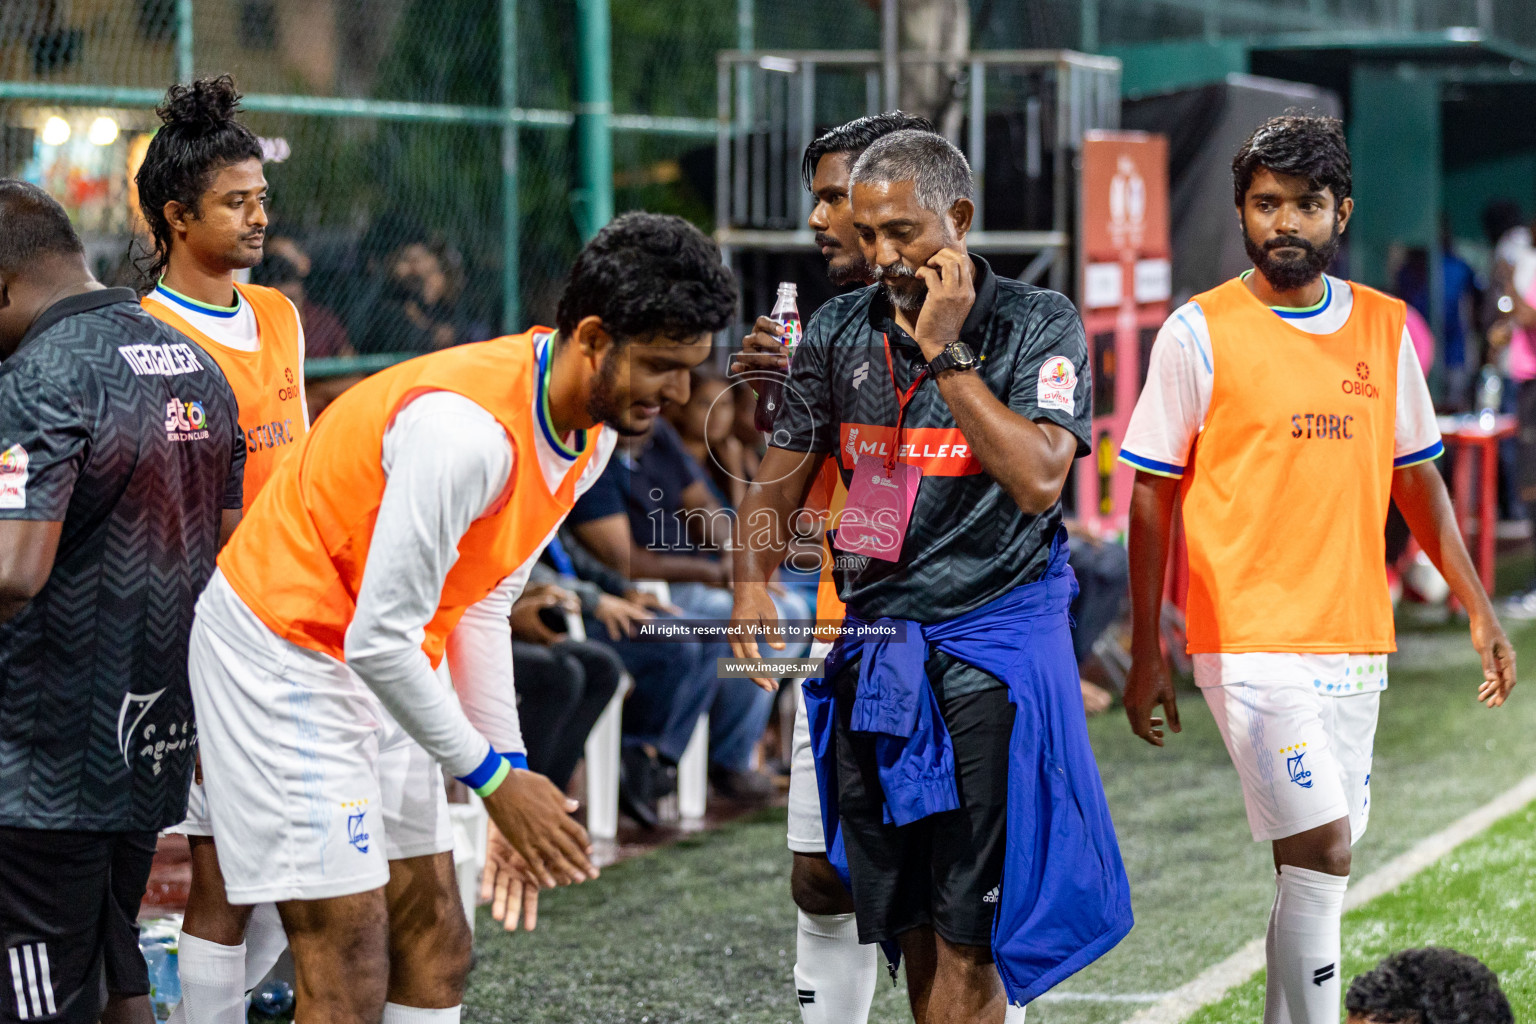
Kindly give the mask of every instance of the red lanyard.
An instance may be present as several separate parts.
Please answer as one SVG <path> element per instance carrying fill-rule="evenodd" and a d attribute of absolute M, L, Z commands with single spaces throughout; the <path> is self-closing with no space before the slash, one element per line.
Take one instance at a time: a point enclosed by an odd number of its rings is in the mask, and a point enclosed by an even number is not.
<path fill-rule="evenodd" d="M 893 473 L 901 443 L 901 435 L 905 410 L 920 385 L 928 375 L 928 367 L 923 369 L 904 394 L 896 381 L 888 337 L 883 333 L 882 338 L 884 345 L 885 357 L 893 386 L 898 398 L 898 417 L 895 430 L 895 442 L 885 461 L 887 475 Z"/>

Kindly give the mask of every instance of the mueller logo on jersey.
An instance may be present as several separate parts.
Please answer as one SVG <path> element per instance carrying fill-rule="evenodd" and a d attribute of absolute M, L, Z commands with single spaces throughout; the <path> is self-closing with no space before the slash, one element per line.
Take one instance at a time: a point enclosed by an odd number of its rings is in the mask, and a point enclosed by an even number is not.
<path fill-rule="evenodd" d="M 29 474 L 29 458 L 26 449 L 18 443 L 0 453 L 0 509 L 22 509 L 26 507 L 26 490 Z"/>
<path fill-rule="evenodd" d="M 925 476 L 964 476 L 982 473 L 982 467 L 961 431 L 955 428 L 909 428 L 902 429 L 900 446 L 894 451 L 898 461 L 920 467 Z M 890 457 L 896 441 L 894 427 L 844 423 L 841 428 L 842 438 L 841 450 L 844 468 L 851 471 L 861 456 Z"/>
<path fill-rule="evenodd" d="M 184 401 L 173 397 L 167 404 L 164 425 L 168 440 L 176 442 L 200 440 L 209 438 L 206 412 L 201 401 Z"/>
<path fill-rule="evenodd" d="M 1353 415 L 1319 414 L 1308 413 L 1292 415 L 1290 437 L 1298 439 L 1341 440 L 1353 440 L 1352 424 L 1355 418 Z"/>
<path fill-rule="evenodd" d="M 1357 379 L 1351 380 L 1347 378 L 1341 381 L 1341 389 L 1344 394 L 1360 396 L 1369 399 L 1374 399 L 1379 397 L 1380 392 L 1378 387 L 1370 382 L 1370 367 L 1366 362 L 1362 361 L 1357 363 L 1355 370 Z"/>
<path fill-rule="evenodd" d="M 182 343 L 160 345 L 150 344 L 118 347 L 118 351 L 136 375 L 176 376 L 203 371 L 204 367 L 198 359 L 195 349 L 190 345 Z"/>
<path fill-rule="evenodd" d="M 247 452 L 254 453 L 281 447 L 292 443 L 296 440 L 292 431 L 292 419 L 287 419 L 280 421 L 275 421 L 246 430 Z"/>

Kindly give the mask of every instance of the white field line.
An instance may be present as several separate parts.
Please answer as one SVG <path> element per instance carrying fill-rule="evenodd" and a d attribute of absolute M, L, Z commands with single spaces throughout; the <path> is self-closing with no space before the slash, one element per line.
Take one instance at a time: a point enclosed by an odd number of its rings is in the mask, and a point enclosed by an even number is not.
<path fill-rule="evenodd" d="M 1532 774 L 1493 800 L 1422 841 L 1348 888 L 1344 904 L 1346 913 L 1394 889 L 1446 855 L 1457 846 L 1536 800 L 1536 774 Z M 1180 1024 L 1200 1008 L 1223 997 L 1231 989 L 1243 983 L 1265 966 L 1265 941 L 1262 936 L 1249 942 L 1231 955 L 1128 1019 L 1125 1024 Z"/>

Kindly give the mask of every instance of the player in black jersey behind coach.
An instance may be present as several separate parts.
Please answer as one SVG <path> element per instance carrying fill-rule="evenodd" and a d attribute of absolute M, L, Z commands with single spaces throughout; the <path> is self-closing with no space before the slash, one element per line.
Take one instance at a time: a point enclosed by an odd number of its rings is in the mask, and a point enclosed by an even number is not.
<path fill-rule="evenodd" d="M 61 206 L 40 189 L 16 180 L 0 180 L 0 1022 L 150 1023 L 148 976 L 137 942 L 137 912 L 148 878 L 157 832 L 182 819 L 193 765 L 192 703 L 187 674 L 187 645 L 195 600 L 212 573 L 220 539 L 239 519 L 244 456 L 234 397 L 218 366 L 195 345 L 142 310 L 133 290 L 103 288 L 88 272 L 82 246 Z"/>

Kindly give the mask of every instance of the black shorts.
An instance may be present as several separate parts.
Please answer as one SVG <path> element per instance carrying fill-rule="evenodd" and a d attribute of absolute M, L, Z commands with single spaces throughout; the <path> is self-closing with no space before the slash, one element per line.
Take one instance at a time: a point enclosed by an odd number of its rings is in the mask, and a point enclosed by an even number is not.
<path fill-rule="evenodd" d="M 891 941 L 904 932 L 927 924 L 952 944 L 989 947 L 1006 852 L 1007 777 L 1014 708 L 1003 684 L 947 696 L 939 679 L 940 709 L 954 745 L 960 808 L 899 827 L 885 822 L 883 797 L 876 771 L 873 735 L 848 731 L 857 674 L 856 663 L 845 669 L 834 683 L 837 707 L 835 736 L 839 814 L 847 854 L 860 942 Z M 938 665 L 930 658 L 930 676 Z"/>
<path fill-rule="evenodd" d="M 108 996 L 147 995 L 150 988 L 146 963 L 138 944 L 137 914 L 148 882 L 157 837 L 154 831 L 113 833 L 0 828 L 0 980 L 0 1023 L 48 1021 L 95 1024 Z"/>

